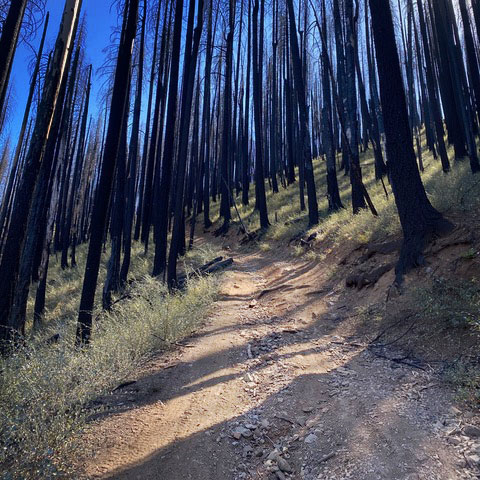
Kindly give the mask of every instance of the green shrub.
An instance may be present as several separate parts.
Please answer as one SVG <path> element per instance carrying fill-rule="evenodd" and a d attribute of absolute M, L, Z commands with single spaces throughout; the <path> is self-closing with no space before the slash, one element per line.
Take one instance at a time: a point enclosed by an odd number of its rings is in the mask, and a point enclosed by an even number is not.
<path fill-rule="evenodd" d="M 416 302 L 419 306 L 419 310 L 423 310 L 425 314 L 440 321 L 444 321 L 452 327 L 464 326 L 480 329 L 480 285 L 475 281 L 460 281 L 453 279 L 435 279 L 431 288 L 417 290 L 416 297 Z"/>

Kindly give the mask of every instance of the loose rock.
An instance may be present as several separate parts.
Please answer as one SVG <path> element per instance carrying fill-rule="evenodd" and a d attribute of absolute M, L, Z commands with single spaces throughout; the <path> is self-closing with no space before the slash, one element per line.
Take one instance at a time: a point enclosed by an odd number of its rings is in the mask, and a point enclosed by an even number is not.
<path fill-rule="evenodd" d="M 305 437 L 304 442 L 308 444 L 310 444 L 314 443 L 318 440 L 318 436 L 314 434 L 309 434 L 309 435 Z"/>
<path fill-rule="evenodd" d="M 278 457 L 277 460 L 277 464 L 281 471 L 285 472 L 290 473 L 293 471 L 291 466 L 290 465 L 286 460 L 281 457 Z"/>
<path fill-rule="evenodd" d="M 466 425 L 463 429 L 463 433 L 469 437 L 471 438 L 475 438 L 480 437 L 480 428 L 476 426 L 472 425 Z"/>

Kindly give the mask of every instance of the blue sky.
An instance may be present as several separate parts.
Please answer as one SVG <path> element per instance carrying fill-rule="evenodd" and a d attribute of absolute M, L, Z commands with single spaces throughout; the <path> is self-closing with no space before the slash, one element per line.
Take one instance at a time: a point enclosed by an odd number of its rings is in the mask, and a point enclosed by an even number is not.
<path fill-rule="evenodd" d="M 91 99 L 91 109 L 97 105 L 97 97 L 102 81 L 97 74 L 97 69 L 104 63 L 105 55 L 102 50 L 109 45 L 112 29 L 117 23 L 117 14 L 115 8 L 109 8 L 113 0 L 83 0 L 82 13 L 86 14 L 87 29 L 86 48 L 86 61 L 93 64 L 93 78 L 92 85 L 93 93 Z M 10 81 L 13 86 L 14 98 L 14 108 L 11 115 L 9 127 L 12 139 L 15 143 L 19 131 L 28 94 L 30 75 L 29 63 L 33 57 L 33 52 L 26 44 L 20 44 L 14 60 L 14 64 Z M 47 33 L 46 48 L 52 48 L 57 36 L 64 5 L 64 0 L 46 0 L 46 11 L 50 11 L 50 19 Z M 38 30 L 36 38 L 30 42 L 37 52 L 43 27 L 43 23 Z"/>

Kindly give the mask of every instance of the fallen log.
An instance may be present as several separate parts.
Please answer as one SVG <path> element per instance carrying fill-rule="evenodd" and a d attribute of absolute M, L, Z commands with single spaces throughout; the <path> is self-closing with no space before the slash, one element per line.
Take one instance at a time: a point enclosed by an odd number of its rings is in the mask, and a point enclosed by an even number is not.
<path fill-rule="evenodd" d="M 223 257 L 218 257 L 198 268 L 191 272 L 186 275 L 179 276 L 177 282 L 178 288 L 182 289 L 186 286 L 187 280 L 194 277 L 205 276 L 217 272 L 226 268 L 233 264 L 234 262 L 233 258 L 229 258 L 224 260 Z"/>
<path fill-rule="evenodd" d="M 205 270 L 216 263 L 222 261 L 224 257 L 220 256 L 219 256 L 207 263 L 197 269 L 200 272 Z"/>
<path fill-rule="evenodd" d="M 202 271 L 203 274 L 210 274 L 226 268 L 234 263 L 233 258 L 229 258 L 227 259 L 214 264 L 203 270 Z"/>

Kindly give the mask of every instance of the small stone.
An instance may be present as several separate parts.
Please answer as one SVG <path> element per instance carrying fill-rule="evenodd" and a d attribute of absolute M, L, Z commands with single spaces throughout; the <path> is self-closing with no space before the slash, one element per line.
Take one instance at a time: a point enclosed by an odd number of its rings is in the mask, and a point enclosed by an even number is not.
<path fill-rule="evenodd" d="M 461 414 L 461 411 L 457 408 L 455 406 L 451 406 L 449 410 L 449 413 L 453 415 L 457 415 L 456 416 Z"/>
<path fill-rule="evenodd" d="M 245 428 L 251 430 L 256 430 L 257 426 L 257 425 L 249 423 L 247 423 L 246 425 L 245 423 Z"/>
<path fill-rule="evenodd" d="M 292 468 L 286 460 L 279 456 L 277 459 L 277 464 L 281 471 L 285 472 L 290 473 L 293 471 Z"/>
<path fill-rule="evenodd" d="M 477 454 L 469 454 L 471 455 L 467 455 L 466 458 L 469 464 L 475 466 L 476 466 L 480 465 L 480 456 Z"/>
<path fill-rule="evenodd" d="M 460 445 L 461 441 L 456 437 L 452 437 L 452 436 L 447 438 L 447 442 L 451 444 L 452 445 L 456 445 L 454 446 Z"/>
<path fill-rule="evenodd" d="M 263 419 L 261 422 L 261 427 L 264 427 L 262 428 L 268 429 L 270 425 L 268 421 L 269 420 Z"/>
<path fill-rule="evenodd" d="M 317 419 L 313 418 L 311 418 L 305 422 L 305 426 L 309 429 L 316 425 L 318 423 Z"/>
<path fill-rule="evenodd" d="M 476 426 L 472 425 L 466 425 L 463 429 L 463 433 L 469 437 L 472 438 L 480 437 L 480 428 Z"/>
<path fill-rule="evenodd" d="M 306 436 L 304 440 L 305 443 L 310 444 L 314 443 L 318 440 L 318 436 L 314 434 L 310 434 Z"/>
<path fill-rule="evenodd" d="M 268 455 L 267 460 L 267 461 L 272 460 L 276 461 L 278 459 L 279 455 L 279 451 L 276 449 L 275 449 Z"/>
<path fill-rule="evenodd" d="M 302 408 L 302 411 L 305 413 L 311 413 L 314 409 L 315 408 L 309 406 L 307 407 Z"/>
<path fill-rule="evenodd" d="M 304 417 L 298 417 L 297 416 L 296 421 L 300 426 L 304 426 L 306 422 L 306 418 Z"/>
<path fill-rule="evenodd" d="M 237 440 L 238 440 L 243 436 L 245 437 L 246 435 L 251 434 L 250 430 L 247 429 L 241 426 L 237 427 L 232 431 L 232 436 Z"/>
<path fill-rule="evenodd" d="M 283 472 L 279 470 L 275 472 L 278 480 L 286 480 L 286 477 Z"/>
<path fill-rule="evenodd" d="M 254 455 L 257 457 L 262 457 L 264 452 L 262 448 L 258 448 L 254 451 Z"/>
<path fill-rule="evenodd" d="M 271 461 L 268 461 L 264 463 L 266 467 L 269 472 L 273 472 L 279 471 L 279 467 Z"/>
<path fill-rule="evenodd" d="M 243 452 L 243 457 L 246 458 L 252 455 L 253 451 L 253 448 L 250 446 L 248 445 L 244 447 Z"/>

